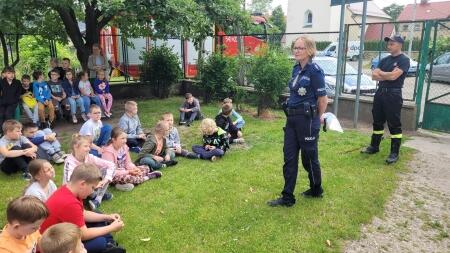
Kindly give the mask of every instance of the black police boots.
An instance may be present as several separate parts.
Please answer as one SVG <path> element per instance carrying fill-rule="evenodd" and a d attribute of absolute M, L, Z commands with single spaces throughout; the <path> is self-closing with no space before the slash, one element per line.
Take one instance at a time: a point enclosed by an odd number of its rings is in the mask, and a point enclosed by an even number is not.
<path fill-rule="evenodd" d="M 368 154 L 374 154 L 378 152 L 379 152 L 379 146 L 381 142 L 383 134 L 372 134 L 371 141 L 371 142 L 370 146 L 366 147 L 365 149 L 361 151 L 361 153 Z"/>
<path fill-rule="evenodd" d="M 391 141 L 391 150 L 389 155 L 386 161 L 387 164 L 391 164 L 397 162 L 399 158 L 399 151 L 401 142 L 401 138 L 392 138 Z"/>
<path fill-rule="evenodd" d="M 282 206 L 286 207 L 290 207 L 294 205 L 295 204 L 295 200 L 290 200 L 292 201 L 287 200 L 282 197 L 278 198 L 267 202 L 268 203 L 266 204 L 272 207 Z"/>
<path fill-rule="evenodd" d="M 322 198 L 323 196 L 323 191 L 322 187 L 318 186 L 320 187 L 312 187 L 309 189 L 301 193 L 302 196 L 308 198 Z"/>

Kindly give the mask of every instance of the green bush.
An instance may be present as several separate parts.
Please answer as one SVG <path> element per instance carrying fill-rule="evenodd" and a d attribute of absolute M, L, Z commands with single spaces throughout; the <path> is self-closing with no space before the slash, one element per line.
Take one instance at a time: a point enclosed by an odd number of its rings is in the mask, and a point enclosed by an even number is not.
<path fill-rule="evenodd" d="M 436 57 L 444 53 L 445 52 L 449 52 L 450 50 L 450 37 L 441 37 L 441 36 L 437 39 L 436 44 L 436 50 L 435 55 Z"/>
<path fill-rule="evenodd" d="M 204 101 L 205 103 L 209 103 L 213 99 L 217 100 L 221 100 L 227 97 L 233 97 L 236 91 L 235 72 L 236 74 L 236 59 L 222 55 L 221 53 L 216 51 L 212 54 L 200 65 L 201 81 L 201 87 L 205 94 Z"/>
<path fill-rule="evenodd" d="M 154 48 L 150 51 L 146 52 L 145 50 L 140 57 L 144 64 L 140 65 L 141 78 L 141 82 L 148 83 L 152 86 L 154 95 L 159 98 L 167 98 L 169 95 L 171 86 L 178 81 L 182 74 L 178 57 L 167 45 L 163 44 L 163 45 Z"/>
<path fill-rule="evenodd" d="M 332 41 L 317 41 L 316 44 L 316 49 L 320 51 L 324 50 L 331 42 Z"/>
<path fill-rule="evenodd" d="M 288 59 L 288 55 L 280 50 L 271 48 L 261 54 L 262 55 L 253 56 L 251 69 L 248 76 L 249 81 L 253 84 L 258 98 L 257 105 L 258 103 L 258 116 L 276 103 L 284 88 L 285 88 L 290 77 L 292 62 Z"/>

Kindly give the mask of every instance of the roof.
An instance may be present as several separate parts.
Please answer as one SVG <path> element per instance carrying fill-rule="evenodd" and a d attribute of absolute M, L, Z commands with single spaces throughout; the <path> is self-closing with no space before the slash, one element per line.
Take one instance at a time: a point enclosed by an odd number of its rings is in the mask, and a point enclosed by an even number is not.
<path fill-rule="evenodd" d="M 390 37 L 394 32 L 394 25 L 391 23 L 385 23 L 384 26 L 381 24 L 369 24 L 365 34 L 365 40 L 368 41 L 379 40 L 383 40 L 384 37 Z M 383 29 L 383 33 L 381 35 L 381 33 Z"/>
<path fill-rule="evenodd" d="M 415 20 L 428 20 L 441 19 L 445 19 L 450 17 L 450 1 L 446 1 L 442 2 L 431 2 L 423 4 L 417 4 L 416 9 L 416 15 Z M 413 20 L 414 4 L 407 4 L 404 8 L 398 17 L 396 21 L 409 21 Z"/>
<path fill-rule="evenodd" d="M 367 4 L 367 15 L 369 16 L 380 17 L 389 19 L 392 18 L 388 15 L 373 2 L 372 1 L 368 1 Z M 363 2 L 358 2 L 360 3 L 354 3 L 347 5 L 347 7 L 353 14 L 362 15 L 363 11 Z"/>

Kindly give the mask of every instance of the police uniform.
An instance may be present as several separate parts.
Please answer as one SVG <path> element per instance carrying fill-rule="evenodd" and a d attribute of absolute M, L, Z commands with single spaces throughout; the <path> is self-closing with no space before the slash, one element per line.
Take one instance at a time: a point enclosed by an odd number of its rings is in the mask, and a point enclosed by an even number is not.
<path fill-rule="evenodd" d="M 401 111 L 403 103 L 402 94 L 402 89 L 410 64 L 409 58 L 403 54 L 395 56 L 390 55 L 381 60 L 378 66 L 379 69 L 384 72 L 391 72 L 396 68 L 400 68 L 403 72 L 401 76 L 394 80 L 379 81 L 379 86 L 374 96 L 372 112 L 373 118 L 373 132 L 370 146 L 361 152 L 365 153 L 373 154 L 379 151 L 379 147 L 384 131 L 384 125 L 386 121 L 391 135 L 391 149 L 390 154 L 386 162 L 391 163 L 397 161 L 402 137 L 401 120 Z"/>
<path fill-rule="evenodd" d="M 285 183 L 282 193 L 282 199 L 288 203 L 295 203 L 294 191 L 296 184 L 298 169 L 299 150 L 301 153 L 301 158 L 304 169 L 307 171 L 310 183 L 310 192 L 317 195 L 321 195 L 322 191 L 321 182 L 321 174 L 320 165 L 318 157 L 318 142 L 320 127 L 320 118 L 317 112 L 317 98 L 326 95 L 324 76 L 323 70 L 316 63 L 308 62 L 302 70 L 300 64 L 296 64 L 293 69 L 292 76 L 289 85 L 290 96 L 284 109 L 287 116 L 287 120 L 284 129 L 284 145 L 283 149 L 284 155 L 284 161 L 283 172 Z"/>

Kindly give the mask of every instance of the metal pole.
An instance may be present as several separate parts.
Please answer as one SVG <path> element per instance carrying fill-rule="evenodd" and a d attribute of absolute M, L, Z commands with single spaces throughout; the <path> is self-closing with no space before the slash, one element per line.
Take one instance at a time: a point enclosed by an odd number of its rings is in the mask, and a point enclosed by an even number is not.
<path fill-rule="evenodd" d="M 433 21 L 426 21 L 425 24 L 425 28 L 422 45 L 421 46 L 421 56 L 420 63 L 418 71 L 419 71 L 419 76 L 417 93 L 416 98 L 416 126 L 419 127 L 421 123 L 420 120 L 422 112 L 421 110 L 422 108 L 422 103 L 423 85 L 425 80 L 426 64 L 428 61 L 429 44 L 431 31 L 433 25 Z"/>
<path fill-rule="evenodd" d="M 412 46 L 413 42 L 413 31 L 415 28 L 416 23 L 410 23 L 409 28 L 409 41 L 408 52 L 408 56 L 411 57 Z M 412 21 L 415 21 L 416 17 L 416 14 L 417 0 L 414 1 L 413 12 L 413 16 Z"/>
<path fill-rule="evenodd" d="M 343 47 L 344 40 L 343 42 L 344 32 L 344 26 L 345 4 L 345 0 L 341 0 L 340 24 L 339 35 L 338 51 L 337 68 L 336 78 L 335 95 L 333 101 L 333 112 L 337 117 L 338 111 L 338 102 L 340 91 L 341 81 L 342 70 L 341 72 Z"/>
<path fill-rule="evenodd" d="M 360 87 L 361 83 L 362 68 L 364 52 L 365 30 L 366 24 L 367 4 L 367 0 L 364 0 L 363 5 L 362 23 L 361 28 L 360 43 L 360 47 L 358 64 L 357 85 L 356 93 L 355 106 L 353 124 L 354 128 L 357 128 L 358 117 L 359 111 Z"/>

